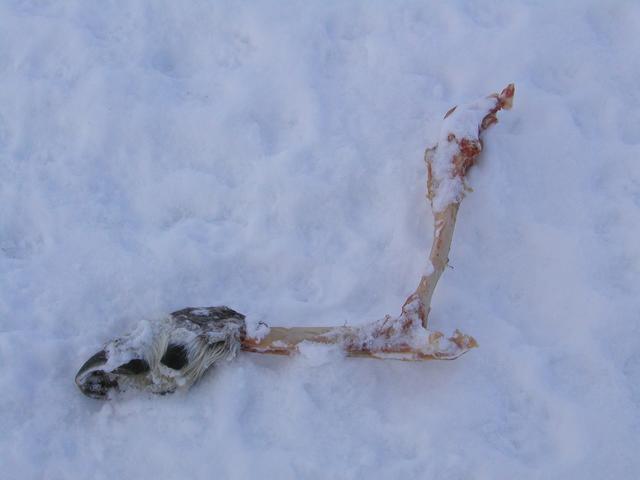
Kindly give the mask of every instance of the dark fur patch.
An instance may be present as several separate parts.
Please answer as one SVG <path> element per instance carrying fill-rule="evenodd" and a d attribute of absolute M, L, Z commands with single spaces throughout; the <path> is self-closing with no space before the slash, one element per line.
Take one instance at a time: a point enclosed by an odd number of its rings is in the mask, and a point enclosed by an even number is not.
<path fill-rule="evenodd" d="M 161 360 L 161 363 L 170 368 L 176 370 L 180 370 L 188 364 L 188 356 L 186 348 L 182 345 L 174 344 L 170 344 L 168 347 Z"/>
<path fill-rule="evenodd" d="M 120 366 L 112 372 L 114 373 L 119 374 L 135 375 L 149 372 L 150 368 L 149 364 L 143 359 L 132 359 L 132 360 Z"/>

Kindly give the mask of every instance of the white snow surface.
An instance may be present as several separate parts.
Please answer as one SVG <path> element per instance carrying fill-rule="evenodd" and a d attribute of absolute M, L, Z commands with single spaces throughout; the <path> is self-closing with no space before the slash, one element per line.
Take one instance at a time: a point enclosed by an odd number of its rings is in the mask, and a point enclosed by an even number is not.
<path fill-rule="evenodd" d="M 0 3 L 0 476 L 4 479 L 322 479 L 610 479 L 635 479 L 640 468 L 640 151 L 640 3 L 615 1 L 290 2 L 148 2 L 8 0 Z M 512 81 L 517 85 L 514 105 L 485 135 L 484 150 L 468 181 L 475 191 L 462 202 L 448 269 L 435 292 L 430 327 L 450 334 L 456 327 L 475 336 L 481 346 L 455 361 L 418 363 L 351 359 L 310 348 L 294 359 L 247 354 L 209 374 L 190 391 L 174 395 L 128 394 L 108 403 L 85 398 L 73 384 L 76 371 L 104 342 L 129 330 L 138 321 L 188 306 L 226 305 L 270 325 L 356 325 L 397 313 L 423 272 L 433 230 L 425 193 L 424 147 L 434 145 L 447 109 L 501 89 Z"/>

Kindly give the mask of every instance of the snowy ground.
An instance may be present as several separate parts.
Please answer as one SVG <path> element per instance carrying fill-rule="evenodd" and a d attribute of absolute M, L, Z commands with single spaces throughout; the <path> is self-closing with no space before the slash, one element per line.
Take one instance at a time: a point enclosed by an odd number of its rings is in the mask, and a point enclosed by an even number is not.
<path fill-rule="evenodd" d="M 0 473 L 3 479 L 224 478 L 637 479 L 640 445 L 640 62 L 640 5 L 633 2 L 346 2 L 248 3 L 7 0 L 0 2 Z M 137 319 L 189 306 L 225 304 L 273 325 L 357 324 L 395 312 L 418 281 L 432 233 L 424 192 L 423 148 L 436 138 L 443 113 L 451 106 L 499 89 L 513 80 L 517 87 L 515 107 L 487 135 L 481 164 L 470 177 L 475 192 L 463 202 L 448 270 L 435 293 L 432 327 L 450 333 L 456 326 L 477 337 L 481 347 L 457 361 L 416 364 L 344 359 L 330 353 L 287 359 L 246 356 L 207 377 L 188 393 L 165 397 L 137 395 L 106 403 L 83 397 L 72 382 L 77 369 L 104 341 L 127 330 Z"/>

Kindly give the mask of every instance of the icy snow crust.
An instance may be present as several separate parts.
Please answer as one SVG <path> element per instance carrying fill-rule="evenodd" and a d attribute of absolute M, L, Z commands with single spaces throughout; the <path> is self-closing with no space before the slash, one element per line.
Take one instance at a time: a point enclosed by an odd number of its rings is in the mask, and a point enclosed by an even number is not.
<path fill-rule="evenodd" d="M 637 54 L 640 8 L 637 2 L 421 2 L 155 2 L 21 1 L 0 1 L 0 476 L 4 479 L 212 479 L 325 479 L 633 479 L 640 470 L 640 331 L 640 162 L 640 58 Z M 225 304 L 271 326 L 360 324 L 398 311 L 420 278 L 431 239 L 431 216 L 425 197 L 424 147 L 437 143 L 443 115 L 452 107 L 496 91 L 513 81 L 517 89 L 514 108 L 486 133 L 483 152 L 467 179 L 474 191 L 462 202 L 448 268 L 435 293 L 430 326 L 449 333 L 456 327 L 475 336 L 481 346 L 456 361 L 415 363 L 353 359 L 305 345 L 296 359 L 244 354 L 207 375 L 187 393 L 163 396 L 132 394 L 108 403 L 85 398 L 74 385 L 74 373 L 105 341 L 131 330 L 139 319 L 159 317 L 185 306 Z"/>

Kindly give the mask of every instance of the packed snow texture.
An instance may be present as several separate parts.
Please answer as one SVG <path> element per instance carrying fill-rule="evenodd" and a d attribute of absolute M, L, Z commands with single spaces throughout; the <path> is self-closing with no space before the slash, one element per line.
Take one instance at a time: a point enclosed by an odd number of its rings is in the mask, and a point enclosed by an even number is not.
<path fill-rule="evenodd" d="M 631 479 L 640 470 L 640 93 L 640 4 L 634 2 L 570 1 L 336 2 L 149 2 L 10 0 L 0 2 L 0 473 L 3 479 L 249 479 L 376 478 L 455 479 Z M 167 396 L 129 395 L 108 403 L 85 398 L 73 383 L 77 368 L 107 340 L 127 332 L 136 322 L 189 306 L 227 305 L 271 326 L 360 324 L 397 313 L 423 272 L 432 234 L 431 215 L 425 197 L 424 148 L 435 143 L 445 111 L 501 88 L 516 83 L 515 107 L 487 132 L 484 151 L 468 179 L 475 191 L 462 202 L 448 268 L 435 293 L 430 327 L 450 333 L 456 327 L 475 336 L 481 346 L 454 362 L 414 363 L 353 359 L 307 347 L 294 359 L 247 354 L 207 375 L 190 392 Z"/>

